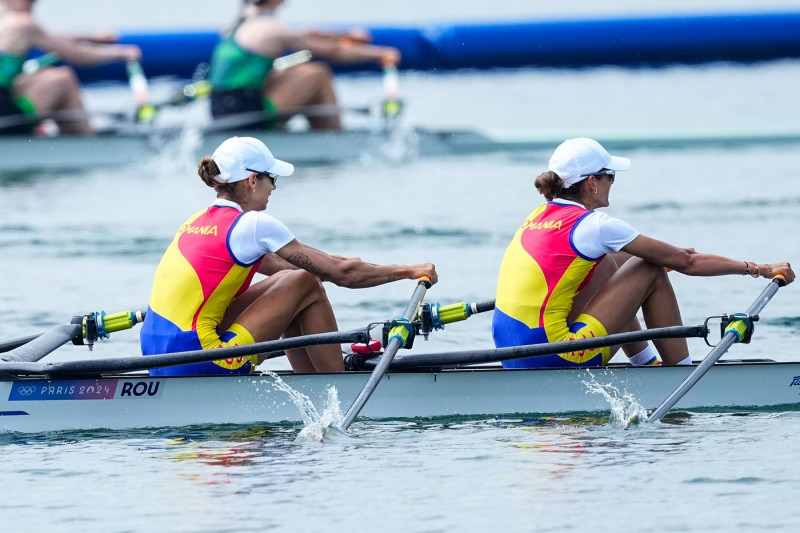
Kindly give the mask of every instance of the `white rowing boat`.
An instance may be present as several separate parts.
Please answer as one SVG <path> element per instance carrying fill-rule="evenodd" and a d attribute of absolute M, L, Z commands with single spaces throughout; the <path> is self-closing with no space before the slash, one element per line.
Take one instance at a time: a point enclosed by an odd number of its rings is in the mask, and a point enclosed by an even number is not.
<path fill-rule="evenodd" d="M 364 371 L 335 374 L 296 374 L 190 377 L 152 377 L 142 374 L 52 380 L 29 378 L 0 380 L 0 431 L 35 432 L 101 428 L 121 429 L 216 424 L 274 424 L 303 422 L 305 405 L 297 405 L 286 386 L 305 396 L 318 411 L 333 408 L 336 397 L 343 408 L 350 404 L 365 384 L 370 374 Z M 695 367 L 634 367 L 613 365 L 605 368 L 508 370 L 495 367 L 468 369 L 419 370 L 387 373 L 360 415 L 372 419 L 405 419 L 443 417 L 492 417 L 609 412 L 612 407 L 609 398 L 626 398 L 652 410 L 692 372 Z M 703 380 L 679 401 L 676 407 L 682 410 L 800 410 L 800 364 L 765 361 L 732 361 L 715 364 Z"/>
<path fill-rule="evenodd" d="M 471 130 L 435 130 L 423 128 L 355 129 L 336 132 L 266 132 L 247 129 L 203 132 L 174 128 L 156 129 L 142 125 L 90 137 L 0 136 L 0 158 L 3 162 L 2 174 L 139 165 L 161 154 L 186 157 L 193 161 L 211 153 L 225 139 L 233 135 L 258 137 L 283 158 L 299 165 L 335 164 L 362 161 L 366 158 L 393 161 L 427 157 L 503 152 L 546 153 L 575 132 L 551 131 L 482 132 Z M 737 146 L 759 144 L 800 143 L 800 130 L 795 130 L 747 131 L 726 130 L 720 131 L 591 131 L 592 138 L 602 138 L 609 149 L 624 150 L 635 148 L 691 148 L 711 146 Z"/>
<path fill-rule="evenodd" d="M 723 317 L 724 337 L 699 365 L 633 367 L 621 364 L 598 368 L 503 369 L 496 361 L 663 338 L 708 337 L 708 326 L 675 326 L 555 343 L 497 349 L 400 356 L 390 364 L 386 357 L 402 332 L 402 344 L 411 346 L 414 335 L 426 335 L 451 323 L 494 308 L 494 302 L 419 305 L 424 294 L 421 281 L 403 317 L 384 324 L 384 343 L 388 351 L 346 357 L 347 368 L 375 368 L 372 372 L 357 370 L 324 374 L 265 373 L 246 376 L 214 376 L 150 377 L 146 369 L 254 354 L 272 354 L 296 347 L 349 342 L 370 342 L 370 328 L 297 337 L 228 348 L 159 355 L 43 362 L 47 355 L 68 341 L 89 343 L 142 321 L 142 313 L 89 314 L 37 336 L 0 343 L 0 430 L 26 432 L 89 429 L 120 429 L 211 424 L 268 424 L 295 423 L 307 419 L 309 411 L 339 410 L 339 403 L 352 406 L 344 418 L 394 419 L 550 415 L 607 412 L 617 400 L 664 412 L 673 406 L 686 410 L 800 410 L 800 363 L 751 360 L 716 362 L 731 343 L 749 342 L 758 314 L 779 288 L 781 279 L 771 281 L 746 313 Z"/>

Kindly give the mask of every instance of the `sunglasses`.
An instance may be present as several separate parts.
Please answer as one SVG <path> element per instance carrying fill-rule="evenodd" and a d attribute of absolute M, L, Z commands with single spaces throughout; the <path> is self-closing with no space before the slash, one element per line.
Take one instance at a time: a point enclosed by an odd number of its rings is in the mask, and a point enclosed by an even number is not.
<path fill-rule="evenodd" d="M 270 173 L 258 171 L 250 168 L 245 168 L 247 171 L 256 173 L 259 178 L 263 176 L 271 180 L 271 184 L 276 188 L 277 184 L 278 176 Z"/>
<path fill-rule="evenodd" d="M 596 172 L 581 175 L 581 177 L 595 176 L 598 177 L 603 175 L 608 176 L 609 181 L 614 184 L 615 176 L 615 170 L 604 169 Z"/>

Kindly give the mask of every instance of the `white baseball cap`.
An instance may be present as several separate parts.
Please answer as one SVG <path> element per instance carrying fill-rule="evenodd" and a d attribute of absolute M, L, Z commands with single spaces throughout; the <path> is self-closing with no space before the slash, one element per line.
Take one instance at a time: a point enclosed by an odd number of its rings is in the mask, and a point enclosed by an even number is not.
<path fill-rule="evenodd" d="M 253 137 L 238 137 L 234 136 L 224 141 L 214 152 L 211 157 L 221 172 L 217 179 L 223 183 L 232 183 L 246 179 L 252 173 L 272 174 L 283 177 L 292 175 L 295 167 L 291 164 L 275 158 L 271 152 L 263 142 Z"/>
<path fill-rule="evenodd" d="M 570 186 L 584 179 L 589 175 L 604 168 L 617 171 L 623 171 L 629 169 L 631 165 L 630 159 L 611 155 L 595 140 L 588 138 L 567 139 L 555 149 L 549 161 L 548 169 L 556 173 L 562 180 L 565 188 Z"/>

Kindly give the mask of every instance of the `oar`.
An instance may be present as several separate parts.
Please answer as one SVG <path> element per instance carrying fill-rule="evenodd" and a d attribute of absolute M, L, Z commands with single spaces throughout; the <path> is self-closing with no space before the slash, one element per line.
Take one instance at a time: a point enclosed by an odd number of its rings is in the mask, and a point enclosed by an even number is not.
<path fill-rule="evenodd" d="M 282 71 L 297 65 L 305 63 L 312 59 L 312 53 L 308 50 L 302 50 L 276 58 L 273 62 L 273 70 Z"/>
<path fill-rule="evenodd" d="M 51 329 L 25 344 L 14 349 L 3 355 L 0 361 L 11 363 L 26 363 L 38 361 L 61 346 L 74 339 L 81 331 L 81 324 L 64 324 Z"/>
<path fill-rule="evenodd" d="M 339 344 L 349 342 L 366 342 L 370 339 L 369 327 L 343 332 L 333 332 L 287 338 L 231 347 L 142 356 L 134 356 L 86 360 L 59 361 L 50 363 L 6 362 L 0 361 L 0 372 L 14 374 L 59 376 L 72 375 L 97 375 L 107 373 L 136 371 L 249 356 L 311 346 L 327 344 Z"/>
<path fill-rule="evenodd" d="M 655 422 L 659 420 L 691 389 L 732 345 L 745 339 L 745 335 L 752 331 L 752 322 L 771 299 L 780 287 L 785 285 L 784 277 L 774 277 L 759 296 L 747 310 L 744 316 L 734 315 L 732 320 L 726 328 L 722 339 L 708 354 L 691 374 L 687 377 L 647 419 L 648 422 Z"/>
<path fill-rule="evenodd" d="M 89 113 L 83 110 L 65 110 L 50 113 L 35 115 L 28 115 L 22 114 L 0 117 L 0 130 L 12 128 L 23 125 L 29 125 L 34 126 L 43 120 L 50 119 L 61 122 L 76 121 L 82 121 L 97 115 L 109 116 L 113 120 L 125 120 L 127 117 L 122 113 L 110 112 L 94 113 Z"/>
<path fill-rule="evenodd" d="M 74 344 L 83 344 L 84 339 L 90 348 L 99 339 L 107 338 L 108 334 L 132 328 L 136 323 L 141 323 L 146 315 L 146 311 L 127 311 L 111 314 L 100 311 L 81 316 L 81 314 L 72 318 L 71 324 L 77 324 L 81 327 L 72 338 Z M 23 346 L 49 332 L 41 333 L 7 341 L 0 342 L 0 353 L 8 352 Z M 36 361 L 45 355 L 31 359 L 24 359 L 30 361 Z M 1 360 L 7 357 L 0 357 Z"/>
<path fill-rule="evenodd" d="M 126 68 L 130 87 L 139 106 L 137 109 L 135 116 L 137 122 L 146 123 L 152 121 L 156 113 L 156 108 L 150 102 L 149 85 L 143 71 L 141 64 L 137 61 L 131 61 L 126 63 Z"/>
<path fill-rule="evenodd" d="M 431 285 L 430 278 L 424 277 L 419 279 L 411 299 L 404 312 L 401 319 L 390 331 L 388 344 L 378 363 L 369 378 L 367 382 L 346 413 L 340 427 L 342 431 L 346 431 L 358 415 L 376 388 L 398 350 L 405 344 L 411 332 L 412 326 L 410 322 L 415 316 L 426 291 Z"/>
<path fill-rule="evenodd" d="M 58 54 L 53 52 L 49 52 L 40 56 L 26 60 L 22 66 L 23 73 L 30 74 L 49 66 L 54 65 L 60 61 L 60 58 Z"/>
<path fill-rule="evenodd" d="M 495 300 L 487 300 L 480 302 L 461 302 L 442 306 L 438 303 L 428 303 L 423 305 L 418 312 L 416 319 L 421 323 L 420 332 L 427 337 L 430 332 L 434 330 L 444 329 L 444 325 L 446 324 L 465 320 L 474 314 L 494 310 L 495 306 Z"/>
<path fill-rule="evenodd" d="M 185 85 L 178 91 L 174 95 L 169 101 L 156 105 L 156 107 L 171 106 L 182 106 L 197 99 L 209 97 L 212 91 L 212 86 L 209 80 L 203 78 L 208 74 L 208 67 L 202 68 L 199 64 L 193 77 L 195 81 Z M 312 53 L 308 50 L 302 50 L 276 58 L 273 62 L 273 70 L 282 71 L 294 66 L 310 61 L 312 57 Z"/>
<path fill-rule="evenodd" d="M 402 369 L 428 367 L 459 367 L 532 357 L 593 349 L 642 341 L 671 338 L 707 337 L 708 328 L 702 324 L 697 326 L 678 326 L 641 330 L 583 339 L 491 349 L 406 355 L 396 358 L 391 366 L 392 369 Z M 371 368 L 378 365 L 376 356 L 361 361 L 360 368 Z"/>
<path fill-rule="evenodd" d="M 402 102 L 399 98 L 399 75 L 396 63 L 392 60 L 384 61 L 383 70 L 383 83 L 384 99 L 382 105 L 382 114 L 384 125 L 387 129 L 391 127 L 402 111 Z"/>

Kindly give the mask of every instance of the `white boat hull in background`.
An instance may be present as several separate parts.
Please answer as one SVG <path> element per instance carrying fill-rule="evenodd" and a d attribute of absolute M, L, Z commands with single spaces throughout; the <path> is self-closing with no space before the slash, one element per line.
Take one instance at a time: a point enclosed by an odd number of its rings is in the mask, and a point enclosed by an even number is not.
<path fill-rule="evenodd" d="M 193 162 L 212 153 L 221 142 L 231 136 L 254 136 L 262 139 L 280 157 L 297 165 L 339 164 L 374 159 L 395 161 L 412 160 L 418 157 L 485 154 L 495 152 L 548 152 L 575 132 L 563 131 L 484 132 L 469 130 L 438 131 L 421 128 L 398 129 L 393 131 L 357 129 L 334 132 L 275 132 L 252 130 L 223 131 L 203 134 L 175 129 L 156 130 L 144 127 L 90 137 L 54 137 L 0 136 L 0 159 L 3 163 L 0 175 L 27 172 L 105 168 L 141 164 L 157 156 L 184 157 Z M 800 143 L 800 130 L 750 131 L 692 131 L 593 131 L 590 136 L 602 139 L 609 150 L 627 150 L 635 148 L 696 148 L 706 146 L 741 146 L 759 144 Z"/>

